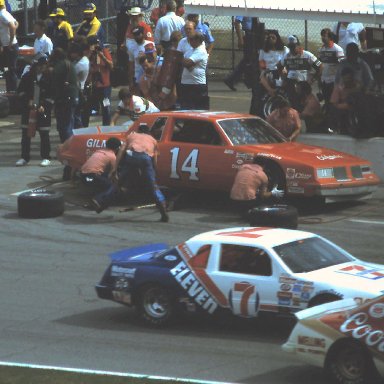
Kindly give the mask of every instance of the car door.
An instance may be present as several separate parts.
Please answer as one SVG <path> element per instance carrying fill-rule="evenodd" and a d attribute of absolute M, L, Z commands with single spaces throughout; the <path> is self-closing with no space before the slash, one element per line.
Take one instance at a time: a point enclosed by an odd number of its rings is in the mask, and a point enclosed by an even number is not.
<path fill-rule="evenodd" d="M 160 154 L 158 158 L 158 168 L 157 172 L 160 184 L 166 185 L 171 187 L 208 189 L 219 190 L 229 190 L 232 184 L 236 170 L 234 166 L 235 162 L 235 156 L 233 148 L 227 144 L 225 139 L 222 135 L 213 121 L 195 118 L 175 118 L 169 120 L 170 127 L 167 127 L 167 134 L 160 143 Z"/>
<path fill-rule="evenodd" d="M 259 247 L 234 244 L 221 244 L 217 252 L 217 264 L 210 272 L 210 276 L 213 281 L 226 296 L 231 310 L 236 315 L 244 317 L 256 317 L 259 310 L 276 312 L 278 308 L 277 292 L 279 291 L 279 266 L 271 257 L 267 251 Z"/>

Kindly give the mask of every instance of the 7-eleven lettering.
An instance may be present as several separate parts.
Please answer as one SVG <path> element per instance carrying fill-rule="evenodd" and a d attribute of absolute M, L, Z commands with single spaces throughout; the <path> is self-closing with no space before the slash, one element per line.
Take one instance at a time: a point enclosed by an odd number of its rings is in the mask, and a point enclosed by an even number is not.
<path fill-rule="evenodd" d="M 368 269 L 366 267 L 358 265 L 353 265 L 355 266 L 351 266 L 340 269 L 338 272 L 364 278 L 371 280 L 376 280 L 384 278 L 384 270 L 380 270 L 372 268 Z"/>
<path fill-rule="evenodd" d="M 231 292 L 230 298 L 232 310 L 234 314 L 239 315 L 245 317 L 251 317 L 256 316 L 258 311 L 259 301 L 255 286 L 245 282 L 235 283 Z"/>

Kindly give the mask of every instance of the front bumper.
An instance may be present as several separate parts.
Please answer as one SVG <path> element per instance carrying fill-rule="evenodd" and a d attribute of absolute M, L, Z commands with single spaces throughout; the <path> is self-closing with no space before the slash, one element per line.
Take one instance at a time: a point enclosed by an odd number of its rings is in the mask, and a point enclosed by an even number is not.
<path fill-rule="evenodd" d="M 110 300 L 114 300 L 112 291 L 110 287 L 105 286 L 98 284 L 95 287 L 97 294 L 98 297 L 102 299 Z"/>
<path fill-rule="evenodd" d="M 327 189 L 323 189 L 323 188 L 318 190 L 318 195 L 324 197 L 331 197 L 336 196 L 340 197 L 347 196 L 357 196 L 361 195 L 362 196 L 371 194 L 376 191 L 377 187 L 377 185 L 368 185 L 366 186 L 346 187 Z"/>

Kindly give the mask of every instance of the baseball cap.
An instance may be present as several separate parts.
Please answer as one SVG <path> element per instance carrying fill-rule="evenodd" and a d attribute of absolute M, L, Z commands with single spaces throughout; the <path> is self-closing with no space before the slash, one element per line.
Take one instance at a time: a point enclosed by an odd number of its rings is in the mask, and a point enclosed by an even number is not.
<path fill-rule="evenodd" d="M 149 43 L 148 43 L 144 46 L 145 52 L 146 54 L 153 53 L 156 51 L 155 48 L 154 44 L 151 42 Z"/>
<path fill-rule="evenodd" d="M 132 7 L 129 12 L 130 15 L 139 15 L 144 13 L 142 12 L 140 7 Z"/>
<path fill-rule="evenodd" d="M 94 13 L 96 11 L 96 7 L 95 4 L 91 3 L 87 3 L 84 8 L 83 13 Z"/>
<path fill-rule="evenodd" d="M 144 28 L 142 26 L 138 26 L 136 27 L 132 30 L 132 34 L 135 35 L 144 34 Z"/>
<path fill-rule="evenodd" d="M 46 55 L 43 53 L 37 53 L 33 58 L 33 63 L 35 64 L 39 64 L 41 65 L 47 63 L 48 59 L 47 55 Z"/>
<path fill-rule="evenodd" d="M 55 8 L 49 16 L 50 17 L 62 16 L 63 18 L 65 15 L 65 11 L 64 13 L 63 9 L 59 8 Z"/>
<path fill-rule="evenodd" d="M 289 35 L 287 39 L 288 40 L 288 44 L 299 44 L 299 40 L 297 36 L 295 35 Z"/>

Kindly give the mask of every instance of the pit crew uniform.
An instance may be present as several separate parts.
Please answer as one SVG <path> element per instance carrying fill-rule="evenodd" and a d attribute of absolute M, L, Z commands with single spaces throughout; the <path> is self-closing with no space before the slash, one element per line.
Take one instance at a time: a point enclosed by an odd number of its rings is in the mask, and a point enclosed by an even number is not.
<path fill-rule="evenodd" d="M 116 159 L 116 154 L 112 149 L 106 148 L 95 151 L 91 156 L 83 165 L 81 169 L 81 179 L 85 185 L 91 186 L 102 190 L 92 198 L 104 209 L 109 205 L 114 198 L 117 192 L 117 186 L 109 177 L 109 172 L 115 167 Z"/>
<path fill-rule="evenodd" d="M 152 136 L 145 133 L 133 133 L 128 135 L 125 148 L 126 152 L 123 160 L 122 171 L 120 174 L 120 178 L 123 182 L 126 180 L 131 180 L 137 176 L 137 170 L 139 170 L 146 189 L 152 196 L 161 214 L 161 221 L 166 222 L 169 220 L 166 210 L 165 198 L 156 183 L 156 179 L 154 165 L 155 164 L 158 151 L 157 142 Z"/>

